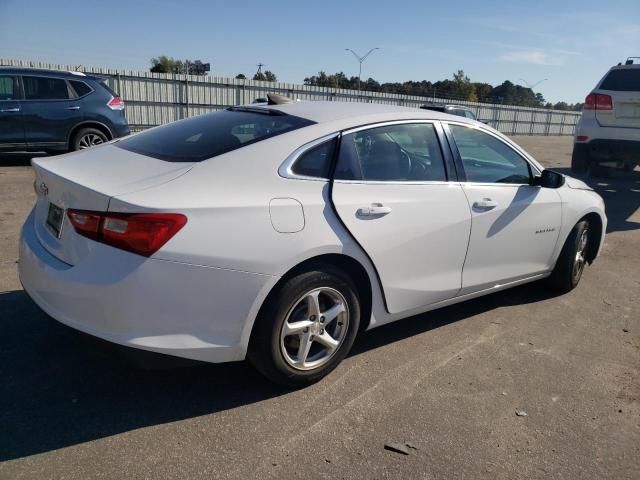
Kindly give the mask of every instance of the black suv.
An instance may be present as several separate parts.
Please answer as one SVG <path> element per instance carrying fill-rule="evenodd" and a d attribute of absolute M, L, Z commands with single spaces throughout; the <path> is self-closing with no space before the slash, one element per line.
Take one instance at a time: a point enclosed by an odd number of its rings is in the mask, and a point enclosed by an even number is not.
<path fill-rule="evenodd" d="M 43 151 L 55 153 L 86 148 L 129 134 L 129 128 L 124 112 L 124 103 L 120 97 L 108 87 L 104 79 L 76 72 L 64 72 L 26 68 L 0 67 L 0 151 Z"/>

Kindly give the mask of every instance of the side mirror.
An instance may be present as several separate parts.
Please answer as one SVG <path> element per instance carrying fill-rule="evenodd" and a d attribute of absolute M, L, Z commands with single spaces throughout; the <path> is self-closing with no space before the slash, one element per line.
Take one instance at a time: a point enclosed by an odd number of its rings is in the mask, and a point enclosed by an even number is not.
<path fill-rule="evenodd" d="M 565 182 L 565 177 L 561 174 L 552 170 L 546 169 L 542 171 L 541 175 L 533 178 L 532 183 L 533 186 L 539 186 L 545 188 L 551 188 L 555 189 L 559 188 L 563 186 Z"/>

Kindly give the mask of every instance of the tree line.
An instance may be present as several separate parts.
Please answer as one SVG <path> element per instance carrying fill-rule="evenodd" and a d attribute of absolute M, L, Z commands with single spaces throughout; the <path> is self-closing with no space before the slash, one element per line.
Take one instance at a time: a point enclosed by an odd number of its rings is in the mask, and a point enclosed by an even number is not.
<path fill-rule="evenodd" d="M 472 82 L 463 70 L 457 70 L 451 78 L 433 82 L 425 80 L 420 81 L 390 82 L 380 83 L 372 78 L 361 81 L 361 90 L 465 101 L 514 105 L 529 107 L 578 111 L 582 109 L 583 103 L 570 104 L 562 101 L 554 104 L 545 100 L 542 94 L 534 92 L 531 88 L 515 84 L 508 80 L 497 86 L 480 82 Z M 178 60 L 164 55 L 151 59 L 150 71 L 160 73 L 189 73 L 199 75 L 207 74 L 200 61 Z M 321 71 L 314 75 L 303 79 L 305 85 L 335 88 L 358 89 L 358 77 L 354 76 L 348 77 L 342 72 L 331 74 Z M 262 81 L 277 82 L 276 74 L 268 70 L 263 72 L 260 67 L 250 79 Z M 235 76 L 236 79 L 249 79 L 241 73 Z"/>
<path fill-rule="evenodd" d="M 208 71 L 205 67 L 210 65 L 203 63 L 199 60 L 194 61 L 177 59 L 163 55 L 150 59 L 151 66 L 149 72 L 159 73 L 180 74 L 207 75 Z M 278 77 L 272 72 L 268 70 L 262 72 L 260 67 L 257 72 L 252 76 L 252 80 L 276 82 Z M 239 79 L 247 79 L 248 77 L 241 73 L 234 78 Z"/>
<path fill-rule="evenodd" d="M 472 82 L 462 69 L 453 74 L 452 78 L 433 82 L 425 80 L 419 81 L 391 82 L 380 83 L 372 78 L 361 81 L 361 90 L 420 96 L 465 101 L 514 105 L 529 107 L 563 110 L 574 110 L 578 111 L 582 109 L 582 103 L 570 104 L 566 102 L 558 102 L 554 104 L 545 100 L 541 93 L 535 93 L 531 88 L 515 84 L 508 80 L 499 85 L 495 86 L 488 83 Z M 358 89 L 358 76 L 347 77 L 342 71 L 331 75 L 321 71 L 317 74 L 304 79 L 305 85 L 335 88 Z"/>

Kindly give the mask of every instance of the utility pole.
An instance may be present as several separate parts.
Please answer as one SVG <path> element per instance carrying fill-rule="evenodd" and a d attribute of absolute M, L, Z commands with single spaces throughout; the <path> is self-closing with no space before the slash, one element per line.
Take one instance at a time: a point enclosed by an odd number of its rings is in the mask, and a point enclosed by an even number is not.
<path fill-rule="evenodd" d="M 349 51 L 350 52 L 355 56 L 359 63 L 358 87 L 358 92 L 360 95 L 361 87 L 361 80 L 362 64 L 366 59 L 373 51 L 381 49 L 379 47 L 375 47 L 370 50 L 363 56 L 362 57 L 358 55 L 355 51 L 349 48 L 346 48 L 345 51 Z"/>

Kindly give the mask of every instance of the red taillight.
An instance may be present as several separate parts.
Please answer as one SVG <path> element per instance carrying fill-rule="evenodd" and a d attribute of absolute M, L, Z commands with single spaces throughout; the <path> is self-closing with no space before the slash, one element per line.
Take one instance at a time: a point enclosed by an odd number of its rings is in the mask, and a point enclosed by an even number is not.
<path fill-rule="evenodd" d="M 76 210 L 68 210 L 67 215 L 70 221 L 78 233 L 94 240 L 98 240 L 100 225 L 102 218 L 102 214 L 95 212 Z"/>
<path fill-rule="evenodd" d="M 584 110 L 612 110 L 612 99 L 610 95 L 600 94 L 590 94 L 585 98 Z"/>
<path fill-rule="evenodd" d="M 119 97 L 113 97 L 107 104 L 108 107 L 113 110 L 123 110 L 124 108 L 124 101 Z"/>
<path fill-rule="evenodd" d="M 181 214 L 165 213 L 135 213 L 131 214 L 119 213 L 107 213 L 77 210 L 68 210 L 67 214 L 73 226 L 79 234 L 105 244 L 147 257 L 151 256 L 172 238 L 187 222 L 187 217 Z"/>

